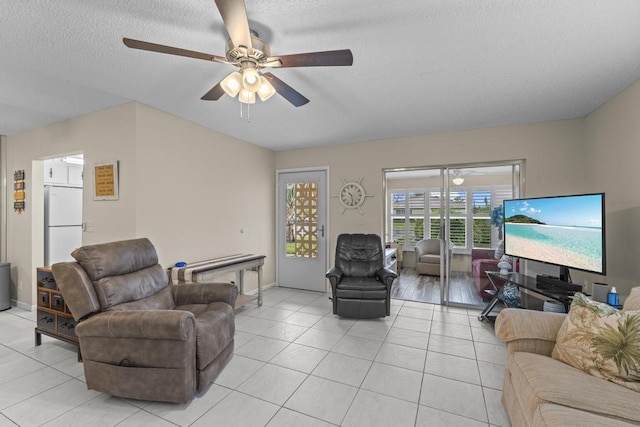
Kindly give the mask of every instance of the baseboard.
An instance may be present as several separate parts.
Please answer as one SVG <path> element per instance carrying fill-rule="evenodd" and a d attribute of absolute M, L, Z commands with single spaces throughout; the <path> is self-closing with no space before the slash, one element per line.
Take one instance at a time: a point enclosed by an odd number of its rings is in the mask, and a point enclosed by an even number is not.
<path fill-rule="evenodd" d="M 267 285 L 262 285 L 262 290 L 263 292 L 268 289 L 272 288 L 276 286 L 275 282 L 274 282 Z M 256 288 L 245 292 L 246 295 L 257 295 L 258 291 L 258 289 Z"/>
<path fill-rule="evenodd" d="M 12 299 L 11 302 L 11 306 L 14 307 L 22 309 L 28 311 L 35 311 L 36 307 L 35 305 L 31 305 L 23 302 Z"/>

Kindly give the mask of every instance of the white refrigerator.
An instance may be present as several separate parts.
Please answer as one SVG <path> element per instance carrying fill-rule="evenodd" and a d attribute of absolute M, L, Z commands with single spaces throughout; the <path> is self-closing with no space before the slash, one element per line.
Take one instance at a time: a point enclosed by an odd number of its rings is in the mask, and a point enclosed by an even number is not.
<path fill-rule="evenodd" d="M 50 186 L 45 186 L 44 190 L 45 200 L 45 251 L 44 255 L 45 265 L 49 266 L 55 263 L 65 261 L 72 261 L 71 252 L 82 245 L 82 188 Z"/>

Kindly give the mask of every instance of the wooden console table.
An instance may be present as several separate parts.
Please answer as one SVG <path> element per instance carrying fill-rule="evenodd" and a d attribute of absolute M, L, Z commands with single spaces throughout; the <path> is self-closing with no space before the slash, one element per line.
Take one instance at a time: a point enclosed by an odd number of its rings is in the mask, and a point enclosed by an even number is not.
<path fill-rule="evenodd" d="M 262 268 L 264 264 L 265 255 L 244 254 L 236 254 L 228 256 L 202 261 L 190 263 L 183 267 L 170 267 L 170 276 L 172 284 L 178 284 L 201 283 L 211 281 L 205 277 L 215 274 L 234 271 L 236 274 L 236 278 L 239 290 L 239 294 L 236 303 L 236 308 L 240 307 L 252 301 L 257 299 L 258 306 L 262 306 Z M 257 271 L 258 277 L 258 290 L 257 295 L 244 295 L 244 272 L 247 270 Z"/>

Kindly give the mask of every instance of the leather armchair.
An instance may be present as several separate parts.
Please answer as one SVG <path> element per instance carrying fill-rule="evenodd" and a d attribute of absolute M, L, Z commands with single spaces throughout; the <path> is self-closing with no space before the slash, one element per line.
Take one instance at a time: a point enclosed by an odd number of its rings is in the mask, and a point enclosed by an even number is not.
<path fill-rule="evenodd" d="M 397 275 L 389 269 L 384 268 L 384 250 L 380 237 L 374 234 L 342 234 L 338 236 L 335 257 L 335 265 L 325 274 L 331 283 L 333 307 L 333 313 L 342 317 L 357 318 L 376 318 L 390 315 L 390 295 L 391 287 Z"/>
<path fill-rule="evenodd" d="M 76 329 L 88 388 L 119 397 L 180 403 L 187 403 L 196 392 L 202 391 L 219 373 L 231 356 L 234 348 L 236 286 L 229 284 L 207 284 L 169 285 L 167 274 L 160 264 L 154 247 L 148 239 L 143 238 L 81 247 L 71 254 L 78 261 L 53 264 L 52 271 L 68 307 L 78 323 Z"/>

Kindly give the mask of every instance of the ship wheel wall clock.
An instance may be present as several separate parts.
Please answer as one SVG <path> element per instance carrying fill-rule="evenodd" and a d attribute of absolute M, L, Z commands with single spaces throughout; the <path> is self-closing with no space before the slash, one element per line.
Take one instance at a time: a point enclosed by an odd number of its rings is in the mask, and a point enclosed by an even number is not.
<path fill-rule="evenodd" d="M 338 194 L 332 195 L 332 197 L 338 197 L 339 200 L 343 207 L 341 214 L 343 214 L 347 209 L 352 210 L 357 209 L 363 216 L 363 212 L 361 208 L 367 197 L 372 197 L 372 194 L 367 194 L 362 184 L 363 177 L 360 177 L 358 181 L 346 181 L 345 178 L 342 178 L 343 183 Z"/>

